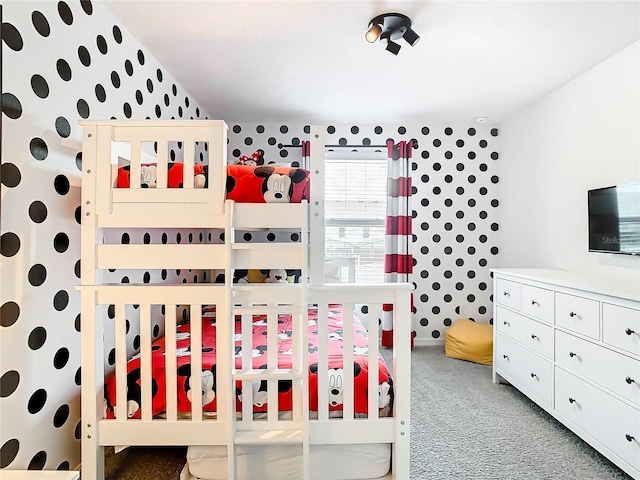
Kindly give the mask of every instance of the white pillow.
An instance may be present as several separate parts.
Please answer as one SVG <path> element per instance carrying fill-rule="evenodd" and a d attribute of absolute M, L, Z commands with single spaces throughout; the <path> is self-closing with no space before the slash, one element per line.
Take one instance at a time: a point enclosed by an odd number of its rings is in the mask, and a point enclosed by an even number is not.
<path fill-rule="evenodd" d="M 341 283 L 341 268 L 342 262 L 339 260 L 333 260 L 329 259 L 324 262 L 324 278 L 325 283 Z"/>

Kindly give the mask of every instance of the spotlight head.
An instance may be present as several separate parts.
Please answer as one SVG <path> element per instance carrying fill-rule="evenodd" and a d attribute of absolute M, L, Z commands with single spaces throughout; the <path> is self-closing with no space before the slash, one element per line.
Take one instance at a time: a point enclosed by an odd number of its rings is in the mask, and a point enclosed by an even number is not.
<path fill-rule="evenodd" d="M 404 34 L 403 37 L 407 43 L 413 47 L 414 46 L 415 46 L 420 39 L 419 35 L 412 29 L 409 27 Z"/>
<path fill-rule="evenodd" d="M 389 39 L 387 44 L 386 51 L 388 51 L 394 54 L 395 55 L 397 55 L 400 50 L 401 46 L 398 44 Z"/>
<path fill-rule="evenodd" d="M 365 35 L 366 40 L 370 43 L 374 43 L 379 37 L 382 31 L 381 25 L 377 24 L 373 24 L 369 29 Z"/>

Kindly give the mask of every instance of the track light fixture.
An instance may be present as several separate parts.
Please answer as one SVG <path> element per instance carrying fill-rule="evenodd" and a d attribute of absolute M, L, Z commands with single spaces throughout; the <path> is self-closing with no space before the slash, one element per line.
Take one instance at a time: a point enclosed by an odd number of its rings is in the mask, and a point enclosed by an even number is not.
<path fill-rule="evenodd" d="M 386 50 L 397 56 L 401 46 L 393 41 L 403 37 L 411 46 L 415 46 L 421 37 L 411 28 L 411 20 L 405 15 L 397 13 L 388 13 L 374 17 L 369 23 L 369 28 L 365 36 L 368 42 L 373 43 L 380 38 L 380 42 L 387 45 Z"/>

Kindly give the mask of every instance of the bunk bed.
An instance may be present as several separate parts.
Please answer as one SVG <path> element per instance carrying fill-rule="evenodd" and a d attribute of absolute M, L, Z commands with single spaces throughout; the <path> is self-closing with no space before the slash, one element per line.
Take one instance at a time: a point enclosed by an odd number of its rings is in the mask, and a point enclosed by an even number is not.
<path fill-rule="evenodd" d="M 328 284 L 324 279 L 323 186 L 324 135 L 320 127 L 310 129 L 310 164 L 301 169 L 277 166 L 256 172 L 249 166 L 227 165 L 227 125 L 221 120 L 163 121 L 82 121 L 83 135 L 81 251 L 82 367 L 82 473 L 87 478 L 104 479 L 104 446 L 188 446 L 187 463 L 181 477 L 185 479 L 260 478 L 409 478 L 410 332 L 410 284 Z M 192 283 L 108 283 L 106 272 L 121 269 L 191 269 L 202 272 L 205 280 Z M 203 242 L 169 244 L 109 242 L 112 230 L 153 228 L 204 231 Z M 357 313 L 366 305 L 373 326 L 382 315 L 383 304 L 394 305 L 394 349 L 387 364 L 382 358 L 377 327 L 365 329 Z M 237 283 L 239 270 L 295 269 L 300 279 L 292 283 Z M 127 359 L 127 307 L 133 305 L 139 312 L 139 353 Z M 297 242 L 239 242 L 241 232 L 293 231 Z M 103 340 L 108 329 L 115 341 L 114 371 L 105 371 Z M 260 194 L 234 195 L 243 190 L 240 173 L 261 186 Z M 164 336 L 154 340 L 151 317 L 161 308 Z M 270 195 L 274 185 L 285 188 L 285 197 Z"/>

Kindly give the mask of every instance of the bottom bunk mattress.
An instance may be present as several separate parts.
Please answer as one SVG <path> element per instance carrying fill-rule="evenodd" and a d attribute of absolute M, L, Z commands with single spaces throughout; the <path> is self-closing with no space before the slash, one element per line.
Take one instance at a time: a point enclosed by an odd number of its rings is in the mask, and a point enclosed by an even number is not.
<path fill-rule="evenodd" d="M 391 457 L 391 444 L 343 444 L 339 445 L 310 445 L 310 464 L 311 480 L 350 480 L 373 479 L 385 476 L 390 469 Z M 301 447 L 288 445 L 268 446 L 243 446 L 237 448 L 237 480 L 301 480 Z M 201 480 L 225 480 L 227 476 L 227 446 L 190 446 L 187 451 L 187 466 L 189 474 L 194 478 Z"/>
<path fill-rule="evenodd" d="M 318 309 L 310 306 L 308 313 L 309 411 L 318 412 L 318 388 L 328 388 L 328 410 L 331 417 L 340 417 L 343 409 L 343 343 L 344 326 L 341 305 L 330 305 L 328 319 L 328 385 L 318 387 Z M 201 396 L 203 412 L 212 417 L 216 411 L 216 376 L 221 374 L 216 369 L 216 327 L 215 306 L 203 308 L 202 325 L 202 357 Z M 368 407 L 368 334 L 358 317 L 352 313 L 353 317 L 353 360 L 354 416 L 366 416 Z M 190 414 L 192 397 L 199 394 L 191 392 L 198 387 L 191 384 L 190 323 L 177 326 L 176 340 L 178 413 Z M 161 416 L 166 413 L 166 385 L 165 338 L 161 337 L 152 344 L 152 375 L 153 379 L 152 416 Z M 127 362 L 127 417 L 134 420 L 141 417 L 140 353 Z M 255 315 L 252 320 L 252 369 L 266 368 L 268 355 L 267 348 L 267 316 Z M 280 314 L 277 327 L 278 365 L 281 369 L 291 368 L 293 348 L 291 315 Z M 379 416 L 390 416 L 393 408 L 393 381 L 383 357 L 378 353 L 378 398 Z M 117 410 L 115 375 L 109 375 L 104 384 L 105 406 L 105 418 L 113 419 Z M 253 412 L 257 415 L 267 412 L 267 401 L 266 382 L 253 381 Z M 280 380 L 278 386 L 278 411 L 285 412 L 292 410 L 292 390 L 290 381 Z M 236 368 L 242 367 L 242 339 L 242 321 L 235 320 L 235 356 Z M 236 412 L 242 412 L 242 382 L 236 382 Z"/>

